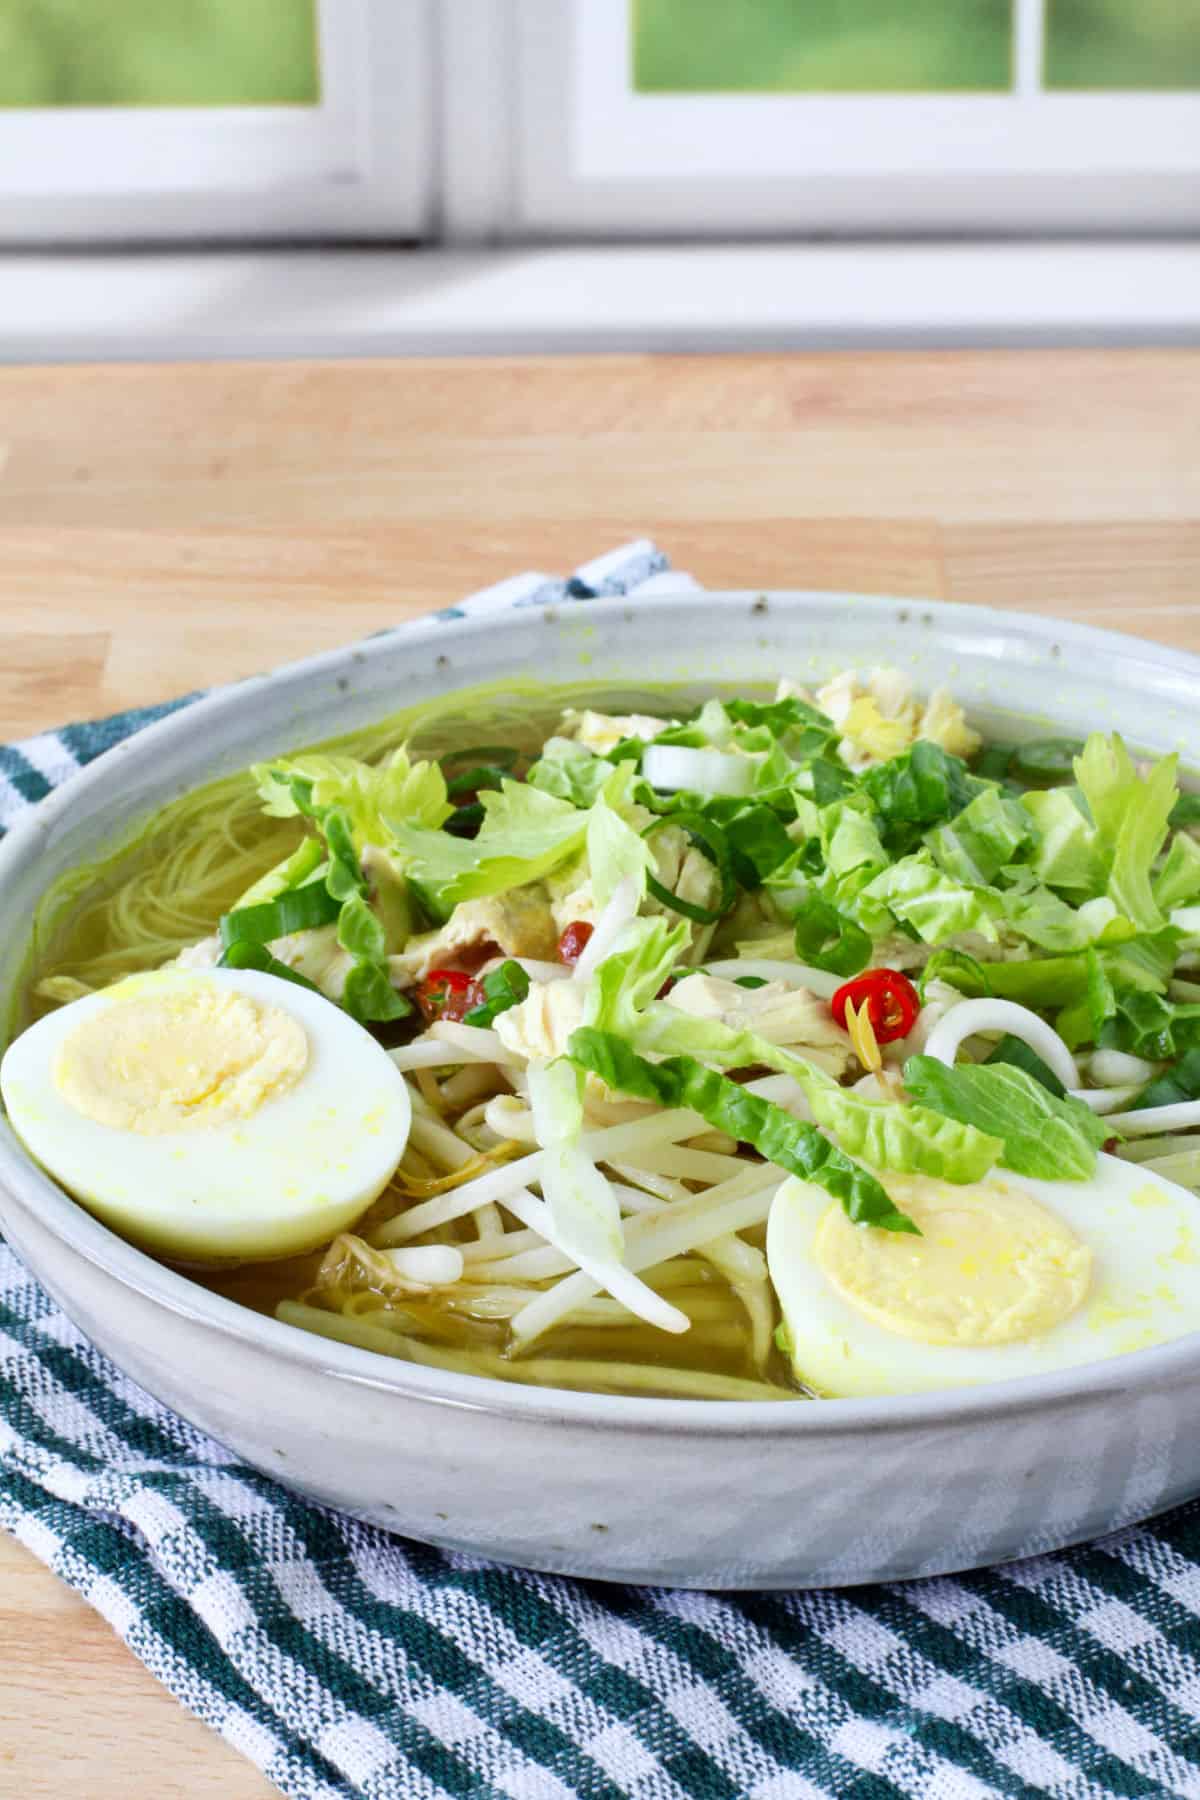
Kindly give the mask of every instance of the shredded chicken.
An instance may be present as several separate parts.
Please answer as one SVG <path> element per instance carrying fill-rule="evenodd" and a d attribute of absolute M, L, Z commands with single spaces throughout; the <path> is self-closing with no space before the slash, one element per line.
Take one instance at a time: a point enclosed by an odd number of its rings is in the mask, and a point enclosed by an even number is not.
<path fill-rule="evenodd" d="M 847 1033 L 833 1020 L 828 1003 L 806 990 L 775 981 L 758 988 L 744 988 L 734 981 L 701 973 L 677 982 L 666 997 L 668 1004 L 697 1018 L 718 1020 L 732 1029 L 751 1031 L 772 1043 L 800 1051 L 810 1060 L 834 1076 L 841 1075 L 850 1063 L 851 1047 Z"/>
<path fill-rule="evenodd" d="M 543 883 L 533 883 L 498 896 L 460 902 L 446 924 L 436 930 L 411 937 L 403 951 L 388 958 L 392 981 L 404 988 L 422 979 L 433 968 L 452 965 L 463 956 L 493 942 L 505 955 L 549 960 L 555 956 L 559 933 Z"/>
<path fill-rule="evenodd" d="M 573 980 L 533 982 L 526 999 L 497 1016 L 494 1028 L 507 1049 L 527 1059 L 552 1058 L 564 1053 L 570 1036 L 583 1022 L 585 991 L 583 984 Z"/>
<path fill-rule="evenodd" d="M 354 957 L 338 945 L 336 923 L 291 934 L 273 941 L 269 947 L 272 954 L 281 962 L 317 986 L 326 997 L 336 1001 L 341 999 L 347 976 L 354 963 Z"/>

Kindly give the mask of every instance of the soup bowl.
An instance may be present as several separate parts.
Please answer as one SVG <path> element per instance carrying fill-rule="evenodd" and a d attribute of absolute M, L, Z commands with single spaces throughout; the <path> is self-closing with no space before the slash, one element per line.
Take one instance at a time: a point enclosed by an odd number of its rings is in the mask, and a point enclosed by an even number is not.
<path fill-rule="evenodd" d="M 1200 1492 L 1200 1335 L 1048 1376 L 914 1397 L 767 1404 L 635 1398 L 527 1387 L 420 1367 L 312 1336 L 217 1295 L 116 1238 L 47 1178 L 0 1122 L 0 1229 L 81 1330 L 132 1379 L 260 1470 L 319 1502 L 429 1542 L 539 1569 L 628 1582 L 739 1588 L 835 1585 L 946 1572 L 1044 1551 L 1124 1525 Z M 1200 660 L 1122 636 L 984 609 L 834 593 L 660 594 L 422 621 L 204 698 L 113 749 L 46 800 L 0 845 L 0 997 L 10 1018 L 29 958 L 28 921 L 65 873 L 111 855 L 176 796 L 258 759 L 360 728 L 412 703 L 506 677 L 644 690 L 648 677 L 695 692 L 762 690 L 782 673 L 808 683 L 850 665 L 896 664 L 926 689 L 946 682 L 977 724 L 1009 734 L 1118 728 L 1137 747 L 1200 762 Z"/>

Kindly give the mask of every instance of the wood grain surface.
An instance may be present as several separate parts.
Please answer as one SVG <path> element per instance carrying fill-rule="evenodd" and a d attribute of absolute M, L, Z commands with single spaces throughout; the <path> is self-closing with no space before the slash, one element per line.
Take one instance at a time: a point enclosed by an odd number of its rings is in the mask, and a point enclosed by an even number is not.
<path fill-rule="evenodd" d="M 1098 623 L 1200 651 L 1200 351 L 1141 351 L 633 357 L 36 368 L 0 370 L 0 739 L 166 697 L 344 642 L 528 567 L 561 572 L 627 538 L 648 533 L 707 586 L 832 587 L 983 602 Z M 166 1696 L 99 1619 L 17 1545 L 0 1537 L 0 1796 L 33 1800 L 203 1797 L 254 1800 L 275 1790 Z"/>

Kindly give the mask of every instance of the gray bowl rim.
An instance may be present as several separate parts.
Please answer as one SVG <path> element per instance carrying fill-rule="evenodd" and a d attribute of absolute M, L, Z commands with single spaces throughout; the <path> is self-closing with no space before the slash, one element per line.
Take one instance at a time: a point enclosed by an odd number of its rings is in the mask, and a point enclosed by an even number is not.
<path fill-rule="evenodd" d="M 925 1394 L 788 1403 L 644 1398 L 548 1388 L 428 1368 L 310 1334 L 220 1296 L 126 1243 L 62 1191 L 30 1157 L 0 1114 L 0 1192 L 13 1189 L 53 1236 L 124 1286 L 164 1309 L 294 1365 L 375 1391 L 453 1409 L 642 1434 L 796 1438 L 944 1429 L 1162 1387 L 1187 1374 L 1200 1376 L 1200 1329 L 1167 1343 L 1065 1370 Z M 1140 665 L 1166 697 L 1200 699 L 1200 658 L 1141 638 L 1039 615 L 950 602 L 819 590 L 670 590 L 639 601 L 635 595 L 528 607 L 523 613 L 549 621 L 584 604 L 590 616 L 629 617 L 630 609 L 671 611 L 737 602 L 795 607 L 853 599 L 857 617 L 888 619 L 906 608 L 947 629 L 963 628 L 964 644 L 990 625 L 1031 649 L 1053 643 Z M 0 841 L 0 897 L 10 872 L 33 855 L 59 817 L 87 803 L 88 794 L 130 759 L 152 758 L 161 746 L 192 734 L 217 742 L 213 728 L 267 685 L 302 689 L 311 681 L 407 644 L 446 643 L 452 622 L 427 616 L 358 643 L 287 664 L 204 695 L 112 747 L 50 793 Z M 508 610 L 452 620 L 453 640 L 495 635 L 513 615 Z"/>

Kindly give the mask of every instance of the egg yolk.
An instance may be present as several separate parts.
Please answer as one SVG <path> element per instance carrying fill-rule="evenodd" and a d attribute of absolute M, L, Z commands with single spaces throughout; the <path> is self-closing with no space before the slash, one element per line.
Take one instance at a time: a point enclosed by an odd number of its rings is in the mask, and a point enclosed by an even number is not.
<path fill-rule="evenodd" d="M 152 978 L 134 978 L 111 989 L 112 1003 L 92 1012 L 66 1036 L 54 1060 L 53 1079 L 60 1094 L 71 1107 L 104 1127 L 147 1135 L 211 1127 L 247 1117 L 294 1085 L 308 1064 L 309 1048 L 305 1028 L 285 1010 L 223 987 L 177 981 L 157 986 Z"/>
<path fill-rule="evenodd" d="M 985 1346 L 1041 1336 L 1075 1311 L 1085 1298 L 1091 1276 L 1092 1252 L 1065 1223 L 1027 1193 L 995 1181 L 963 1187 L 925 1179 L 888 1178 L 888 1193 L 919 1227 L 921 1237 L 854 1225 L 836 1202 L 824 1213 L 813 1240 L 814 1257 L 830 1285 L 865 1316 L 898 1335 L 933 1345 Z"/>

